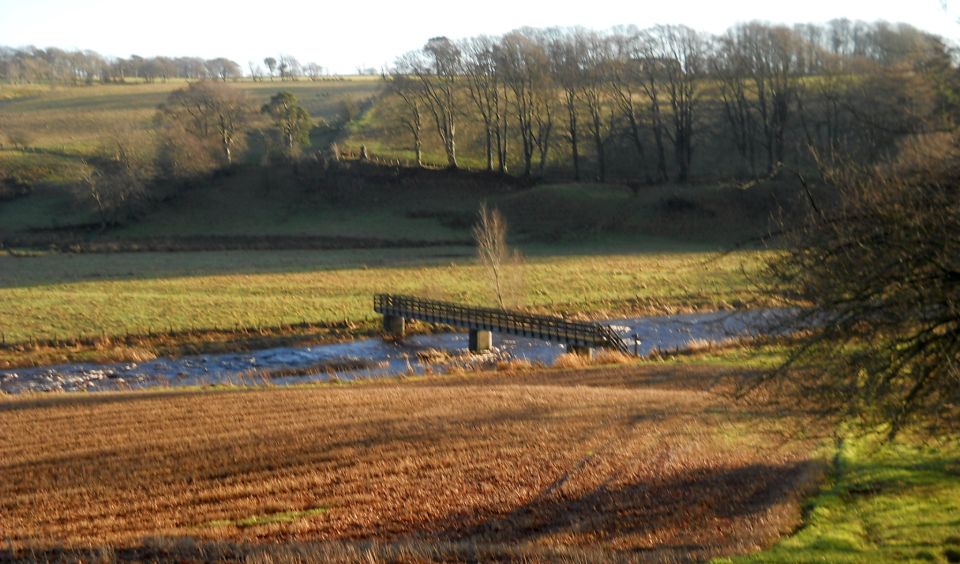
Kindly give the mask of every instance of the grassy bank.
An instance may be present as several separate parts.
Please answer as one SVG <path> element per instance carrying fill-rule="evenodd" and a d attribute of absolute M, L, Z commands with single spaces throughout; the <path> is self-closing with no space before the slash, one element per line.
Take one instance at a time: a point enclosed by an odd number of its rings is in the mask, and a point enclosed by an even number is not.
<path fill-rule="evenodd" d="M 823 491 L 809 501 L 805 524 L 797 533 L 770 550 L 741 559 L 736 562 L 921 562 L 960 562 L 960 446 L 954 441 L 927 441 L 903 439 L 894 444 L 885 444 L 870 437 L 846 439 L 836 453 L 834 471 Z"/>

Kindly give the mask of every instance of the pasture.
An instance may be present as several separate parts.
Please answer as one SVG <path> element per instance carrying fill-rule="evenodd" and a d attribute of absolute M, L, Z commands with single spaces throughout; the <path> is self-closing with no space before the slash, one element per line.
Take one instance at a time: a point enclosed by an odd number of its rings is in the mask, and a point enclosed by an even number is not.
<path fill-rule="evenodd" d="M 26 148 L 68 157 L 94 155 L 110 132 L 122 126 L 132 126 L 138 129 L 149 129 L 158 108 L 172 91 L 184 87 L 187 83 L 179 79 L 165 82 L 134 84 L 79 86 L 0 85 L 0 129 L 7 137 L 5 147 L 9 148 L 22 134 Z M 350 117 L 343 112 L 356 112 L 357 105 L 377 94 L 380 87 L 379 80 L 372 78 L 353 78 L 348 80 L 306 81 L 242 81 L 230 84 L 244 92 L 256 108 L 268 101 L 272 95 L 281 90 L 292 92 L 314 120 L 326 123 L 338 122 Z"/>
<path fill-rule="evenodd" d="M 404 293 L 481 305 L 492 303 L 493 295 L 486 271 L 476 264 L 471 247 L 430 247 L 408 250 L 294 251 L 238 251 L 182 253 L 50 254 L 17 257 L 0 255 L 0 331 L 9 347 L 0 350 L 0 364 L 31 363 L 31 350 L 48 361 L 84 358 L 117 358 L 110 350 L 132 339 L 139 349 L 156 347 L 147 337 L 160 333 L 185 333 L 172 339 L 180 344 L 202 344 L 208 332 L 235 333 L 273 329 L 305 323 L 320 328 L 344 323 L 359 332 L 373 329 L 372 294 L 384 291 Z M 644 253 L 611 250 L 609 255 L 594 256 L 589 248 L 573 247 L 560 254 L 556 248 L 532 246 L 530 256 L 508 270 L 519 304 L 534 311 L 587 315 L 596 318 L 636 314 L 763 305 L 753 297 L 752 286 L 764 253 L 746 252 L 723 256 L 704 252 Z M 56 351 L 33 351 L 32 341 L 73 341 L 86 339 L 103 340 L 95 349 L 58 346 Z"/>

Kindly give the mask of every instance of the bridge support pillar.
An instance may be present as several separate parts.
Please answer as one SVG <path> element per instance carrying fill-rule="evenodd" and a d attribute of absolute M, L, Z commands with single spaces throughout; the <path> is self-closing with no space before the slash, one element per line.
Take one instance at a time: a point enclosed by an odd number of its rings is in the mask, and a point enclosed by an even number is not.
<path fill-rule="evenodd" d="M 586 346 L 574 345 L 567 345 L 567 351 L 574 354 L 585 357 L 588 359 L 594 359 L 594 349 L 590 347 Z"/>
<path fill-rule="evenodd" d="M 405 320 L 402 316 L 384 315 L 383 320 L 383 330 L 390 335 L 401 339 L 405 333 Z"/>
<path fill-rule="evenodd" d="M 469 351 L 475 353 L 484 352 L 492 348 L 492 344 L 493 340 L 491 331 L 471 329 L 469 333 Z"/>

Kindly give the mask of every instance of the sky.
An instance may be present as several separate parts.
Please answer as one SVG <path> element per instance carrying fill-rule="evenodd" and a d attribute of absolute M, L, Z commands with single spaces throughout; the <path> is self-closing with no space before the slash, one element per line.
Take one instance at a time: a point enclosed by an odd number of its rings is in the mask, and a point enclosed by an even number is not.
<path fill-rule="evenodd" d="M 843 17 L 853 20 L 905 22 L 960 43 L 960 0 L 620 0 L 535 1 L 531 0 L 397 0 L 325 0 L 273 2 L 252 2 L 201 0 L 0 0 L 0 45 L 13 47 L 30 46 L 93 50 L 110 57 L 148 56 L 171 56 L 228 57 L 247 67 L 248 60 L 262 63 L 265 56 L 292 55 L 302 63 L 316 62 L 333 73 L 354 73 L 358 67 L 382 68 L 404 52 L 421 47 L 430 37 L 444 35 L 454 39 L 482 34 L 496 35 L 521 27 L 581 26 L 601 30 L 617 25 L 683 24 L 705 32 L 720 33 L 735 23 L 756 20 L 778 23 L 822 22 Z"/>

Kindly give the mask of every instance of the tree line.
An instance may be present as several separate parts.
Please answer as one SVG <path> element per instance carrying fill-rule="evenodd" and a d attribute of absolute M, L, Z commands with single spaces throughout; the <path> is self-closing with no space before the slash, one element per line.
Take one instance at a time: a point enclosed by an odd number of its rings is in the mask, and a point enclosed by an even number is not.
<path fill-rule="evenodd" d="M 244 69 L 235 61 L 222 57 L 207 59 L 196 57 L 141 57 L 133 54 L 128 58 L 108 58 L 92 51 L 69 51 L 53 47 L 41 49 L 32 46 L 17 49 L 0 46 L 0 81 L 19 83 L 91 84 L 96 83 L 122 83 L 128 80 L 141 80 L 147 82 L 165 81 L 169 79 L 202 80 L 236 80 L 244 77 Z M 276 77 L 282 80 L 296 80 L 303 78 L 318 80 L 323 76 L 324 68 L 316 63 L 301 63 L 292 55 L 281 55 L 277 57 L 266 57 L 263 62 L 266 67 L 254 62 L 248 63 L 248 74 L 254 80 L 272 79 Z"/>
<path fill-rule="evenodd" d="M 437 142 L 449 168 L 458 168 L 460 132 L 466 127 L 479 131 L 481 156 L 487 170 L 505 173 L 515 165 L 523 176 L 543 174 L 548 167 L 562 166 L 580 180 L 588 161 L 597 180 L 604 181 L 611 169 L 652 182 L 689 179 L 698 158 L 705 169 L 713 163 L 735 163 L 724 175 L 754 176 L 772 172 L 790 159 L 878 158 L 890 151 L 903 136 L 938 128 L 956 107 L 957 75 L 950 48 L 943 39 L 907 25 L 834 20 L 825 25 L 804 24 L 791 27 L 756 22 L 739 25 L 716 37 L 684 26 L 620 27 L 604 32 L 582 29 L 520 29 L 498 37 L 480 36 L 454 41 L 442 36 L 430 39 L 423 48 L 401 56 L 384 75 L 395 108 L 396 122 L 406 132 L 418 166 L 422 162 L 424 142 Z"/>

